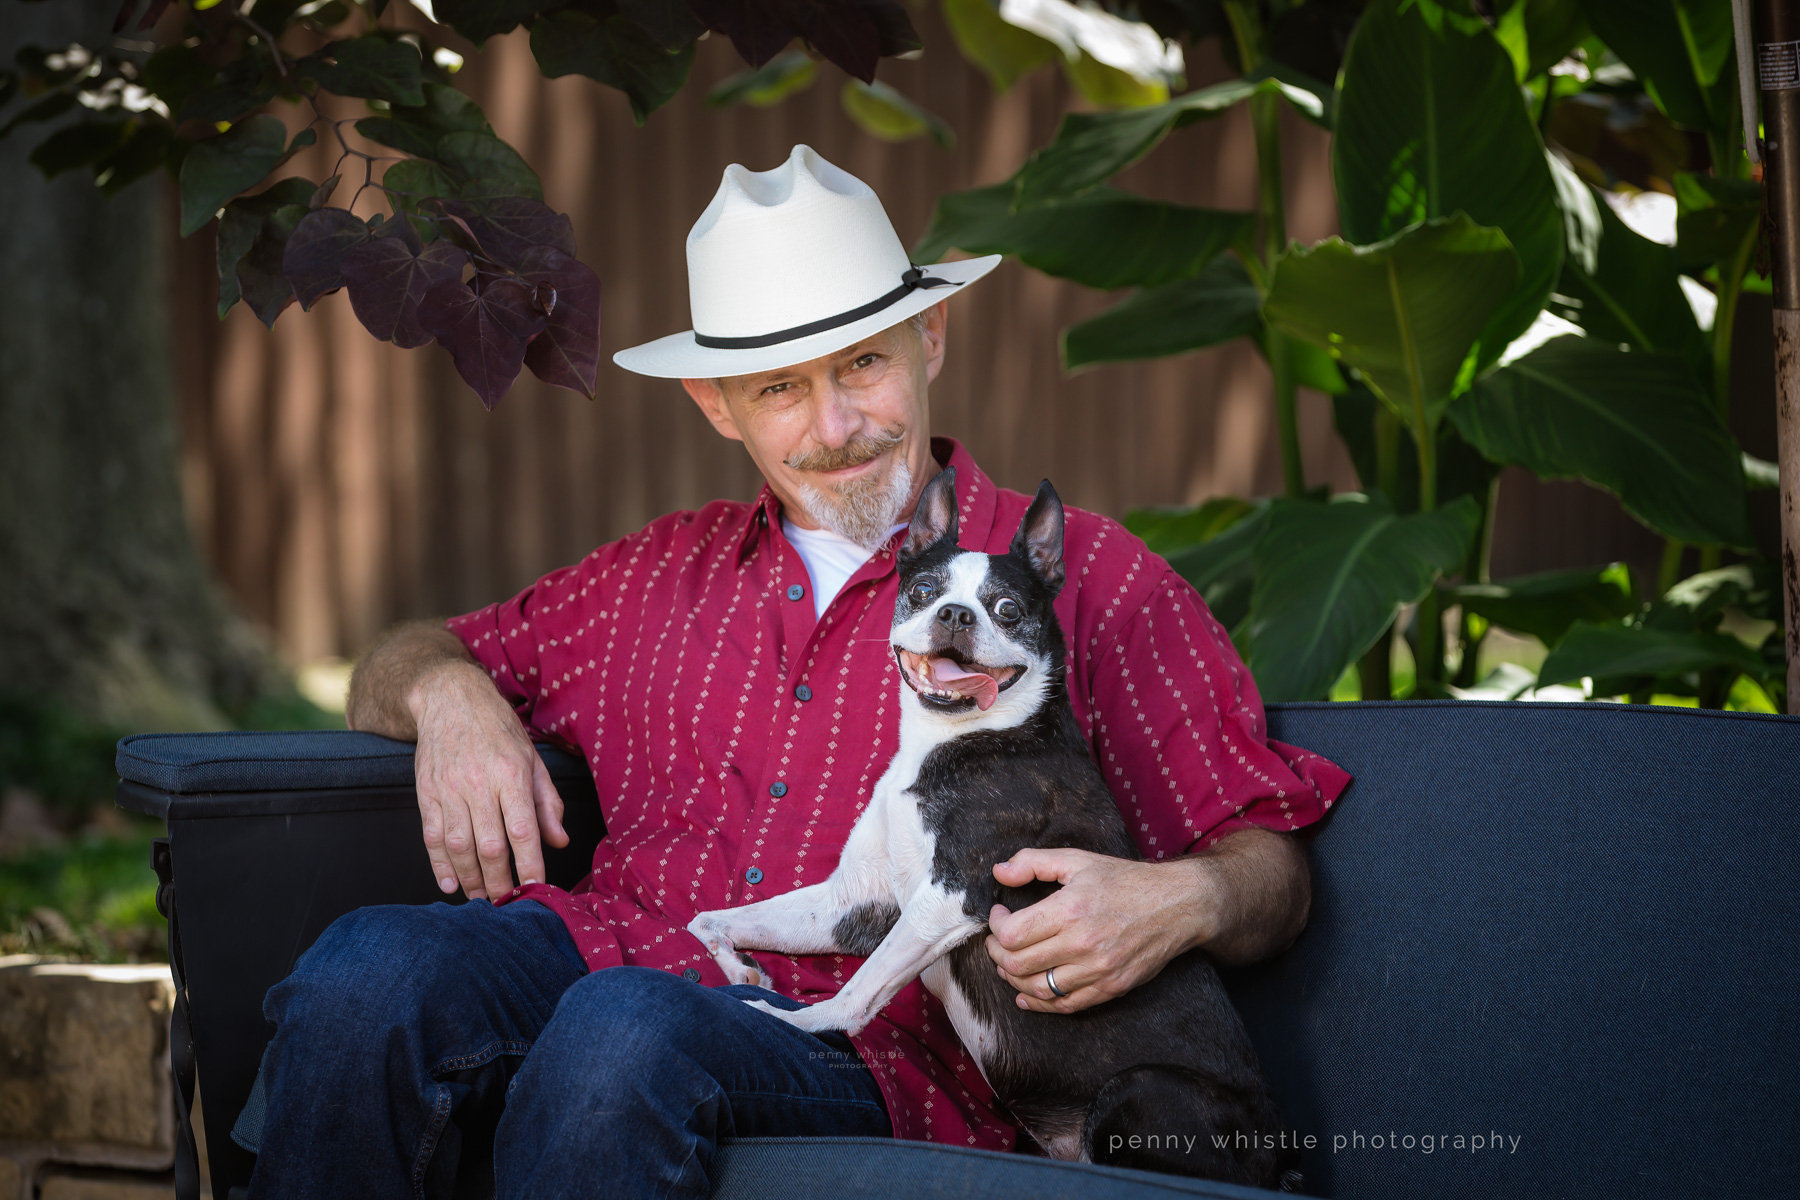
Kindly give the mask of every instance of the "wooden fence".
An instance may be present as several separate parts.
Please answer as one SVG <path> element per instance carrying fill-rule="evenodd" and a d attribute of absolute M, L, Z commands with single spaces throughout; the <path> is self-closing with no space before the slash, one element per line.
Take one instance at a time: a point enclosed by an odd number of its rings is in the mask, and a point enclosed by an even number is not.
<path fill-rule="evenodd" d="M 265 331 L 242 307 L 217 323 L 211 229 L 176 246 L 171 290 L 181 363 L 184 481 L 199 542 L 246 611 L 268 626 L 292 660 L 357 652 L 394 619 L 460 611 L 502 596 L 665 511 L 754 492 L 759 479 L 741 448 L 716 436 L 675 382 L 643 379 L 603 363 L 598 402 L 542 386 L 527 375 L 491 415 L 460 382 L 440 348 L 401 351 L 366 335 L 341 292 Z M 550 204 L 572 215 L 581 255 L 601 275 L 606 352 L 688 327 L 683 241 L 729 161 L 767 170 L 802 140 L 875 187 L 905 241 L 918 238 L 940 193 L 997 182 L 1051 137 L 1072 96 L 1060 79 L 1042 72 L 1002 96 L 958 56 L 930 7 L 917 8 L 927 51 L 919 60 L 883 63 L 882 77 L 948 120 L 959 139 L 949 151 L 923 140 L 891 146 L 865 135 L 841 113 L 837 69 L 826 66 L 812 90 L 769 109 L 707 107 L 705 91 L 742 65 L 722 38 L 702 42 L 688 88 L 638 129 L 621 95 L 580 78 L 542 80 L 521 35 L 498 39 L 466 68 L 467 85 L 502 134 L 540 170 Z M 1057 361 L 1057 331 L 1117 300 L 1007 263 L 952 304 L 948 360 L 931 394 L 933 430 L 960 437 L 999 482 L 1028 490 L 1047 475 L 1071 503 L 1116 515 L 1140 505 L 1190 503 L 1215 494 L 1270 494 L 1282 486 L 1268 371 L 1248 345 L 1064 376 Z M 1571 484 L 1543 486 L 1519 475 L 1506 481 L 1494 562 L 1499 573 L 1627 556 L 1650 562 L 1657 547 L 1606 498 Z M 1252 205 L 1256 165 L 1246 112 L 1194 127 L 1120 180 L 1126 187 L 1161 198 L 1235 209 Z M 1326 135 L 1290 119 L 1285 164 L 1291 236 L 1312 240 L 1335 230 Z M 1356 486 L 1322 396 L 1303 394 L 1299 421 L 1308 482 Z M 293 165 L 315 180 L 333 169 L 322 145 Z M 1218 61 L 1190 61 L 1196 83 L 1225 73 Z"/>

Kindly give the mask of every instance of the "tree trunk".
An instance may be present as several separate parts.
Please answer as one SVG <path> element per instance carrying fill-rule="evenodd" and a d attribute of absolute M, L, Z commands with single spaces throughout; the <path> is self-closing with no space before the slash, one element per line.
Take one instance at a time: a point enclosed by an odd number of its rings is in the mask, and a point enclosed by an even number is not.
<path fill-rule="evenodd" d="M 164 251 L 170 222 L 164 178 L 151 176 L 116 197 L 104 197 L 84 171 L 47 181 L 27 159 L 49 127 L 27 124 L 0 145 L 0 692 L 56 703 L 98 724 L 150 729 L 219 727 L 283 681 L 261 639 L 231 610 L 200 561 L 187 526 L 179 485 Z M 11 4 L 0 28 L 0 61 L 10 62 L 18 46 L 102 45 L 121 0 L 60 0 L 53 4 Z"/>

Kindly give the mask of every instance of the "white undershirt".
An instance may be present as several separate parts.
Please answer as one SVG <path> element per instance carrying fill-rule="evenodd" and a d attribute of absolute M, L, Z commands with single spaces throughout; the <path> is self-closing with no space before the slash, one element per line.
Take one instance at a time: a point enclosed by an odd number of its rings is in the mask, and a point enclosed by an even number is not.
<path fill-rule="evenodd" d="M 835 532 L 823 529 L 814 530 L 800 529 L 784 516 L 781 521 L 784 534 L 801 557 L 811 579 L 816 619 L 822 617 L 824 610 L 853 574 L 871 558 L 871 552 Z M 894 525 L 890 533 L 906 528 L 906 523 Z"/>

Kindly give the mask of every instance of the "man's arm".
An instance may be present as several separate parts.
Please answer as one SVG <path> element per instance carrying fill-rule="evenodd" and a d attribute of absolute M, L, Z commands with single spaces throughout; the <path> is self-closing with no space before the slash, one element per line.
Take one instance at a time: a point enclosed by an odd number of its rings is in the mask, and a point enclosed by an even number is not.
<path fill-rule="evenodd" d="M 1173 957 L 1201 947 L 1222 963 L 1255 962 L 1288 947 L 1304 926 L 1310 903 L 1310 875 L 1304 851 L 1292 836 L 1248 827 L 1234 832 L 1203 852 L 1160 862 L 1136 862 L 1070 849 L 1024 849 L 993 869 L 996 879 L 1011 887 L 1037 879 L 1063 883 L 1059 892 L 1015 914 L 997 905 L 991 912 L 987 947 L 1002 976 L 1020 991 L 1019 1006 L 1038 1011 L 1070 1013 L 1121 995 L 1155 976 Z M 1054 967 L 1064 998 L 1052 995 L 1044 973 Z"/>
<path fill-rule="evenodd" d="M 545 880 L 540 838 L 560 847 L 569 843 L 561 824 L 562 801 L 515 713 L 459 639 L 440 623 L 418 622 L 395 627 L 364 658 L 352 675 L 346 710 L 349 727 L 417 743 L 415 773 L 424 840 L 441 890 L 452 894 L 459 884 L 470 898 L 502 896 L 512 890 L 514 863 L 521 883 Z"/>

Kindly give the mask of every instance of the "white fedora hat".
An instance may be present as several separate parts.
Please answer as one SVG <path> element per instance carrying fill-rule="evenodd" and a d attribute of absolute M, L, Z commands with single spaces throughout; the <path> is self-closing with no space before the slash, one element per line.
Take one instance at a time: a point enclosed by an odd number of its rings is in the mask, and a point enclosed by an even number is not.
<path fill-rule="evenodd" d="M 664 378 L 713 378 L 773 370 L 837 351 L 919 312 L 992 270 L 1002 260 L 1000 254 L 915 268 L 873 190 L 805 145 L 797 145 L 781 167 L 756 173 L 734 163 L 726 168 L 719 190 L 691 230 L 686 243 L 693 329 L 616 352 L 615 363 L 635 373 Z"/>

